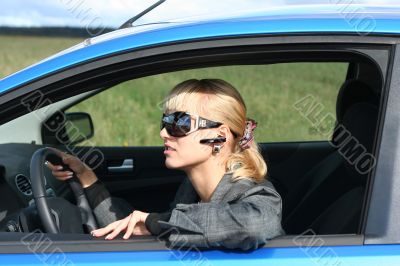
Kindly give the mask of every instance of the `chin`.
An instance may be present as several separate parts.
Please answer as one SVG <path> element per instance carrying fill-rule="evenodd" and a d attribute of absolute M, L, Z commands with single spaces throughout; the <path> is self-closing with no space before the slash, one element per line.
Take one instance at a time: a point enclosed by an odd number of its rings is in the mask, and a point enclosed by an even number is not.
<path fill-rule="evenodd" d="M 181 169 L 183 166 L 177 162 L 175 162 L 171 160 L 166 159 L 165 162 L 165 166 L 169 169 Z"/>

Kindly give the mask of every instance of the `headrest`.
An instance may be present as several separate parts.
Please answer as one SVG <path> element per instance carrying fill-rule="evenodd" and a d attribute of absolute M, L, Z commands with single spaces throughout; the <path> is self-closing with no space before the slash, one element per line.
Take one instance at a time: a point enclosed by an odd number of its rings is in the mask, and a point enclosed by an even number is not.
<path fill-rule="evenodd" d="M 336 146 L 349 164 L 345 164 L 348 175 L 353 177 L 354 181 L 362 182 L 366 179 L 357 179 L 363 176 L 364 172 L 360 171 L 358 167 L 357 161 L 364 157 L 366 158 L 370 158 L 376 134 L 378 115 L 378 107 L 368 103 L 356 103 L 349 107 L 344 116 L 342 122 L 335 131 L 332 142 Z M 367 164 L 362 170 L 369 169 Z"/>
<path fill-rule="evenodd" d="M 345 114 L 349 107 L 356 103 L 362 102 L 371 104 L 378 107 L 379 101 L 379 95 L 369 86 L 365 83 L 361 81 L 357 80 L 347 80 L 341 87 L 337 96 L 336 111 L 337 122 L 342 123 Z"/>
<path fill-rule="evenodd" d="M 378 114 L 378 108 L 372 104 L 366 103 L 357 103 L 350 106 L 343 118 L 342 124 L 351 134 L 357 141 L 364 146 L 368 152 L 371 152 L 377 124 Z"/>

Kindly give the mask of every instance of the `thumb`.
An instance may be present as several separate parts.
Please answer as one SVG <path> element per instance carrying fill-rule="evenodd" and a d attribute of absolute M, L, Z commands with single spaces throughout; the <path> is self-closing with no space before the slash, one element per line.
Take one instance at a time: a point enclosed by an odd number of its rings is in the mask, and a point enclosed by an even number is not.
<path fill-rule="evenodd" d="M 72 159 L 74 158 L 70 155 L 64 155 L 62 158 L 63 163 L 71 167 L 70 165 L 73 161 Z"/>

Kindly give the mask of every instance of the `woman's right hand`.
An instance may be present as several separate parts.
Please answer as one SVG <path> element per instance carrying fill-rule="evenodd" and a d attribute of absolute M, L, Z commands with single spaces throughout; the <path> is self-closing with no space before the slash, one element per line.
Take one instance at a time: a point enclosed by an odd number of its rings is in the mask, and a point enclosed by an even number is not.
<path fill-rule="evenodd" d="M 72 155 L 66 153 L 54 148 L 51 149 L 62 159 L 63 163 L 67 165 L 73 172 L 64 170 L 62 165 L 54 165 L 49 162 L 46 162 L 47 167 L 51 170 L 53 175 L 59 180 L 64 181 L 73 177 L 74 172 L 84 188 L 88 187 L 97 181 L 97 177 L 90 167 L 85 164 L 78 158 Z"/>
<path fill-rule="evenodd" d="M 120 232 L 125 231 L 123 238 L 128 239 L 133 235 L 151 235 L 146 226 L 145 223 L 149 213 L 144 212 L 136 210 L 129 215 L 125 218 L 111 223 L 105 227 L 91 231 L 91 235 L 96 237 L 100 237 L 106 235 L 105 239 L 110 240 L 115 238 Z"/>

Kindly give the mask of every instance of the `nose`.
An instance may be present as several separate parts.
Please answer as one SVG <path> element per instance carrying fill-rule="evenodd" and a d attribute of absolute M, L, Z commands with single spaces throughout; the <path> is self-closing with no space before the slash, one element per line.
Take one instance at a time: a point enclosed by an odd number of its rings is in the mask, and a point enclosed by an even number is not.
<path fill-rule="evenodd" d="M 160 137 L 163 139 L 165 139 L 170 137 L 165 128 L 165 127 L 161 129 L 160 133 Z"/>

